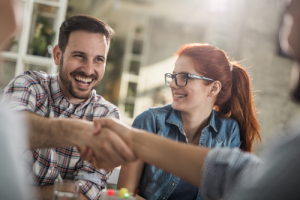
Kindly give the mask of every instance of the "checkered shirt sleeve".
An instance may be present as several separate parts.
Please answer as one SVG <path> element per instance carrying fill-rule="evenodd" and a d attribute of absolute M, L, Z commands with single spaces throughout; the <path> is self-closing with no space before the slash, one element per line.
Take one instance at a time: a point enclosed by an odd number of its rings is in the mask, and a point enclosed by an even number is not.
<path fill-rule="evenodd" d="M 95 200 L 99 198 L 101 190 L 105 188 L 107 181 L 111 173 L 101 169 L 96 169 L 91 166 L 87 161 L 81 160 L 77 165 L 78 168 L 79 169 L 74 172 L 74 176 L 90 174 L 95 174 L 97 177 L 99 181 L 100 179 L 101 184 L 96 184 L 90 181 L 82 180 L 75 181 L 82 184 L 81 188 L 81 192 L 89 199 L 91 200 Z"/>
<path fill-rule="evenodd" d="M 34 77 L 21 75 L 16 77 L 10 82 L 8 86 L 4 88 L 2 95 L 2 102 L 6 102 L 12 110 L 19 111 L 29 111 L 34 112 L 39 109 L 45 109 L 43 106 L 43 102 L 38 101 L 44 98 L 45 94 L 45 88 L 36 80 L 33 78 Z"/>

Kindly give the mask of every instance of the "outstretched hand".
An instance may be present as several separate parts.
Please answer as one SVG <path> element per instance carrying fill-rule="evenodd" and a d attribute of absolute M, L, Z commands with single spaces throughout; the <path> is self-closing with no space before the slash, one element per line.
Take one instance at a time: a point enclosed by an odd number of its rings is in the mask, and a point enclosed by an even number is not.
<path fill-rule="evenodd" d="M 96 168 L 101 168 L 110 171 L 115 167 L 127 162 L 136 161 L 136 156 L 130 147 L 131 143 L 131 132 L 132 128 L 124 124 L 118 120 L 111 118 L 102 118 L 94 120 L 94 125 L 93 136 L 94 134 L 93 142 L 89 146 L 77 147 L 78 150 L 81 154 L 81 158 L 88 161 L 92 166 Z"/>

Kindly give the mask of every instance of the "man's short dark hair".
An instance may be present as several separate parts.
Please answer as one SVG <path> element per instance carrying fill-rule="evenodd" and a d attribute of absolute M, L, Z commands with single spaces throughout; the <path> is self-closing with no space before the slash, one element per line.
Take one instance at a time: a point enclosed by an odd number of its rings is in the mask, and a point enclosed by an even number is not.
<path fill-rule="evenodd" d="M 115 33 L 113 29 L 105 23 L 102 21 L 94 17 L 86 15 L 76 15 L 69 18 L 63 22 L 60 28 L 59 38 L 58 45 L 63 53 L 64 53 L 66 47 L 69 39 L 70 33 L 73 31 L 82 30 L 94 33 L 98 33 L 103 34 L 106 38 L 108 45 L 109 43 L 111 38 Z"/>

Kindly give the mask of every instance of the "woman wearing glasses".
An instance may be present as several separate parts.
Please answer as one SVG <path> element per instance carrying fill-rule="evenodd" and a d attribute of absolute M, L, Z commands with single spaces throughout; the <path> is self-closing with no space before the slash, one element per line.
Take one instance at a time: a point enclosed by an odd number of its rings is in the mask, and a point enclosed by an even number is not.
<path fill-rule="evenodd" d="M 173 97 L 173 103 L 159 108 L 151 108 L 145 111 L 136 118 L 132 126 L 136 128 L 147 130 L 163 137 L 193 145 L 204 146 L 211 148 L 218 147 L 238 147 L 247 152 L 251 152 L 253 141 L 261 139 L 259 131 L 259 125 L 255 116 L 256 112 L 253 103 L 249 78 L 247 72 L 235 62 L 230 62 L 226 56 L 225 52 L 211 45 L 194 43 L 182 46 L 176 54 L 177 59 L 174 70 L 172 74 L 165 74 L 166 85 L 170 87 Z M 123 165 L 120 174 L 118 184 L 118 188 L 126 187 L 130 191 L 134 192 L 138 187 L 139 191 L 139 195 L 148 200 L 160 199 L 183 200 L 199 200 L 204 198 L 201 195 L 201 190 L 176 176 L 138 160 L 134 163 Z"/>

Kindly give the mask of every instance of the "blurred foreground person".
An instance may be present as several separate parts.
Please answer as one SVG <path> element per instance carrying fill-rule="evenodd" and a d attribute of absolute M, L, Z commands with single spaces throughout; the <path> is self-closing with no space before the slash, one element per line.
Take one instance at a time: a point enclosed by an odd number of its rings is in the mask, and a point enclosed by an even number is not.
<path fill-rule="evenodd" d="M 27 148 L 27 141 L 26 130 L 20 120 L 16 117 L 15 113 L 9 111 L 6 105 L 2 104 L 0 106 L 0 170 L 0 181 L 1 179 L 0 188 L 0 199 L 11 200 L 21 199 L 30 200 L 28 188 L 25 184 L 25 175 L 21 165 L 20 164 L 20 152 Z M 5 43 L 12 35 L 16 30 L 18 26 L 18 20 L 16 14 L 17 10 L 15 9 L 13 0 L 0 0 L 0 52 L 2 51 L 6 43 Z M 0 69 L 2 72 L 2 63 L 0 60 Z M 0 72 L 0 80 L 2 75 Z"/>
<path fill-rule="evenodd" d="M 282 139 L 275 144 L 265 149 L 260 158 L 248 153 L 243 152 L 237 148 L 233 149 L 225 148 L 212 149 L 190 145 L 181 144 L 138 129 L 132 128 L 112 119 L 101 119 L 96 122 L 101 124 L 103 129 L 100 134 L 117 133 L 123 138 L 132 149 L 139 159 L 178 176 L 200 188 L 203 196 L 207 199 L 244 200 L 280 200 L 284 199 L 293 200 L 300 200 L 300 192 L 299 188 L 300 182 L 300 161 L 299 157 L 300 149 L 300 124 L 291 130 L 292 134 Z M 300 0 L 291 0 L 287 8 L 282 33 L 281 42 L 285 51 L 293 55 L 298 64 L 294 71 L 298 73 L 292 81 L 294 81 L 294 87 L 293 95 L 296 100 L 300 101 L 300 83 L 299 79 L 300 75 L 299 65 L 300 57 Z M 89 160 L 96 167 L 99 163 L 91 156 L 90 151 L 85 150 L 83 157 Z M 112 144 L 114 140 L 110 140 Z"/>
<path fill-rule="evenodd" d="M 133 127 L 151 132 L 166 138 L 192 145 L 211 148 L 228 147 L 232 148 L 237 147 L 247 152 L 251 152 L 252 148 L 253 142 L 260 139 L 259 126 L 256 117 L 256 112 L 253 103 L 249 76 L 245 70 L 235 61 L 229 61 L 225 52 L 211 45 L 207 44 L 192 43 L 183 45 L 175 55 L 177 58 L 173 72 L 165 74 L 165 80 L 166 84 L 172 91 L 173 103 L 161 107 L 151 108 L 138 115 L 132 125 Z M 166 172 L 142 161 L 136 161 L 138 162 L 122 165 L 118 183 L 118 188 L 128 188 L 129 191 L 133 192 L 138 188 L 140 196 L 146 199 L 151 200 L 159 199 L 163 198 L 173 200 L 199 200 L 203 199 L 200 189 L 172 174 Z"/>

